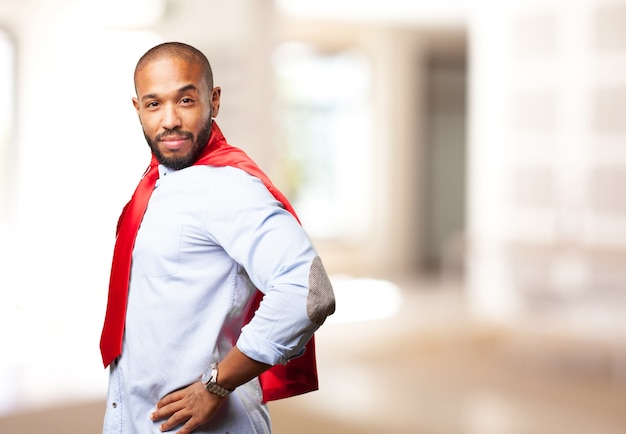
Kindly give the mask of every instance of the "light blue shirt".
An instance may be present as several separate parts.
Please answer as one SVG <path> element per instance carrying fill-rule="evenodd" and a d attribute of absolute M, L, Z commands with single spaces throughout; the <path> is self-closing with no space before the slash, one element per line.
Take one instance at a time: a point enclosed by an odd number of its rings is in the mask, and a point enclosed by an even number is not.
<path fill-rule="evenodd" d="M 272 365 L 283 363 L 298 355 L 319 325 L 311 321 L 306 309 L 311 265 L 317 254 L 309 238 L 294 217 L 273 197 L 260 180 L 232 167 L 193 166 L 176 172 L 160 165 L 158 180 L 140 227 L 134 248 L 122 356 L 111 365 L 104 434 L 159 433 L 160 422 L 152 422 L 149 417 L 159 399 L 171 392 L 200 380 L 212 363 L 220 361 L 234 345 L 252 359 Z M 258 380 L 254 379 L 233 392 L 210 423 L 194 432 L 203 433 L 267 433 L 271 431 L 268 411 L 263 403 Z M 251 323 L 241 329 L 256 287 L 266 295 Z"/>

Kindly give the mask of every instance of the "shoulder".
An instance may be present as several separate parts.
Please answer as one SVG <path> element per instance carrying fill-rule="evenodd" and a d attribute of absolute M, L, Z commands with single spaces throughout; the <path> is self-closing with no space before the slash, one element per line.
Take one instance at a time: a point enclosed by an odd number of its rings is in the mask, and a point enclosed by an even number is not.
<path fill-rule="evenodd" d="M 215 166 L 198 165 L 184 169 L 185 177 L 189 180 L 195 182 L 199 182 L 221 190 L 225 188 L 252 188 L 250 189 L 260 188 L 267 190 L 261 180 L 241 169 L 230 166 L 223 166 L 219 167 Z"/>
<path fill-rule="evenodd" d="M 184 169 L 185 183 L 193 190 L 209 199 L 212 203 L 235 208 L 254 206 L 263 203 L 270 205 L 277 205 L 276 199 L 260 179 L 241 169 L 229 166 L 218 167 L 214 166 L 194 166 Z"/>

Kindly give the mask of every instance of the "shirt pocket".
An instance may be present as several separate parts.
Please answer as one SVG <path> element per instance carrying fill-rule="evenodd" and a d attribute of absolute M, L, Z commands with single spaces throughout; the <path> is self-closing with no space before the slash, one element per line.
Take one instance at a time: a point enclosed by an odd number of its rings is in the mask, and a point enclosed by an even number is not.
<path fill-rule="evenodd" d="M 182 224 L 163 224 L 153 227 L 149 224 L 143 224 L 137 236 L 133 253 L 133 269 L 146 275 L 152 277 L 172 276 L 178 272 L 183 228 Z"/>

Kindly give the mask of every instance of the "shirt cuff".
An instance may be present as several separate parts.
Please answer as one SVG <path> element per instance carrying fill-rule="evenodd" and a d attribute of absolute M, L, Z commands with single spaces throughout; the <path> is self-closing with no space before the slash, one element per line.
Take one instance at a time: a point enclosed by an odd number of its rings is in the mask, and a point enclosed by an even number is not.
<path fill-rule="evenodd" d="M 254 335 L 248 327 L 244 327 L 236 345 L 241 352 L 252 359 L 256 361 L 270 365 L 286 364 L 289 360 L 299 357 L 304 354 L 306 343 L 313 337 L 313 332 L 305 333 L 295 347 L 289 347 L 278 344 Z"/>

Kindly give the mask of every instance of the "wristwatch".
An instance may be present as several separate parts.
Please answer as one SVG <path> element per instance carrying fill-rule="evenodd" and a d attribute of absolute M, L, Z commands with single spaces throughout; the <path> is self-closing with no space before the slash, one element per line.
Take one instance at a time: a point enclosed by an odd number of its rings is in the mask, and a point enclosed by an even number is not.
<path fill-rule="evenodd" d="M 211 366 L 211 372 L 209 377 L 207 381 L 204 381 L 204 377 L 203 380 L 205 389 L 209 392 L 224 398 L 234 391 L 234 389 L 228 389 L 217 383 L 218 370 L 217 369 L 217 363 L 213 363 Z"/>

